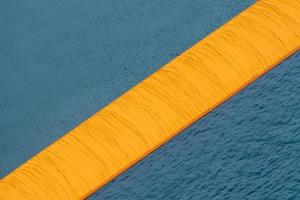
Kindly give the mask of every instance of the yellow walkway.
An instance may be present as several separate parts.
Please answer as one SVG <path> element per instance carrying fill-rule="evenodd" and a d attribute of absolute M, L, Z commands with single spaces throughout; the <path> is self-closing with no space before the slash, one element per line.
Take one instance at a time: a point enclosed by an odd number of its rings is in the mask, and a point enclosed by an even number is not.
<path fill-rule="evenodd" d="M 18 168 L 0 181 L 0 199 L 26 199 L 30 200 L 39 199 L 83 199 L 167 141 L 172 137 L 246 86 L 297 50 L 300 46 L 300 0 L 263 0 L 256 3 L 239 15 L 182 54 L 110 104 Z"/>

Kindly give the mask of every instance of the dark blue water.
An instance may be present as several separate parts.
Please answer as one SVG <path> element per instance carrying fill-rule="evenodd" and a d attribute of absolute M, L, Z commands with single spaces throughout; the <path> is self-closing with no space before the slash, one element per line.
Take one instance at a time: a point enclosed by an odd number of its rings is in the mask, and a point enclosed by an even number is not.
<path fill-rule="evenodd" d="M 213 2 L 208 0 L 176 1 L 99 1 L 59 0 L 47 1 L 36 0 L 26 1 L 17 0 L 0 2 L 0 160 L 0 178 L 51 143 L 115 98 L 193 44 L 254 2 L 254 0 L 241 1 L 235 0 L 217 0 Z M 259 80 L 198 122 L 115 180 L 97 192 L 91 199 L 256 199 L 300 199 L 300 55 L 297 54 Z"/>
<path fill-rule="evenodd" d="M 161 199 L 170 200 L 181 199 L 185 200 L 214 199 L 300 199 L 300 53 L 293 56 L 276 68 L 190 127 L 168 143 L 96 193 L 90 199 L 138 200 L 143 199 Z"/>

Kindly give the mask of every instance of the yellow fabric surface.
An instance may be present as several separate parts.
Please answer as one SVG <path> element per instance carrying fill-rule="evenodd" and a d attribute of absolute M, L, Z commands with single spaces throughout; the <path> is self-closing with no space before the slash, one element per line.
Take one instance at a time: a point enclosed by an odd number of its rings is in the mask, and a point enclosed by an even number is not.
<path fill-rule="evenodd" d="M 300 48 L 300 0 L 263 0 L 256 3 L 163 67 L 136 86 L 88 119 L 61 138 L 15 170 L 0 181 L 0 199 L 81 199 L 86 197 L 177 134 L 182 130 L 236 93 L 294 52 Z"/>

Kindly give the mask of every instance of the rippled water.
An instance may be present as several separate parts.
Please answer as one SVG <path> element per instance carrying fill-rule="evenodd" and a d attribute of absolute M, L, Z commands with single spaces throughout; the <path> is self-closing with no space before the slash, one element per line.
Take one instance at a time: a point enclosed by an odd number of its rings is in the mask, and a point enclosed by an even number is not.
<path fill-rule="evenodd" d="M 190 127 L 178 136 L 125 173 L 93 195 L 90 199 L 138 200 L 143 199 L 164 199 L 168 200 L 183 199 L 300 199 L 300 53 L 294 55 L 276 68 Z"/>

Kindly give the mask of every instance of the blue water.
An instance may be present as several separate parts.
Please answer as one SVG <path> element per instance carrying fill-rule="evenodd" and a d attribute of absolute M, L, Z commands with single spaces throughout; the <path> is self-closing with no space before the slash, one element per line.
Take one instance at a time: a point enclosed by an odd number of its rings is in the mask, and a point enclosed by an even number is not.
<path fill-rule="evenodd" d="M 126 200 L 155 199 L 173 200 L 178 199 L 187 200 L 210 199 L 300 199 L 300 53 L 298 53 L 241 92 L 187 129 L 179 135 L 112 182 L 100 190 L 89 199 L 99 200 L 103 199 Z"/>
<path fill-rule="evenodd" d="M 11 171 L 128 89 L 251 4 L 254 0 L 241 1 L 237 0 L 217 0 L 213 2 L 208 0 L 174 1 L 118 1 L 104 0 L 100 1 L 58 0 L 46 1 L 36 0 L 26 1 L 16 0 L 0 2 L 0 177 Z M 300 54 L 294 56 L 198 122 L 115 180 L 97 192 L 91 199 L 260 199 L 298 199 L 300 192 L 300 143 L 300 95 Z"/>

